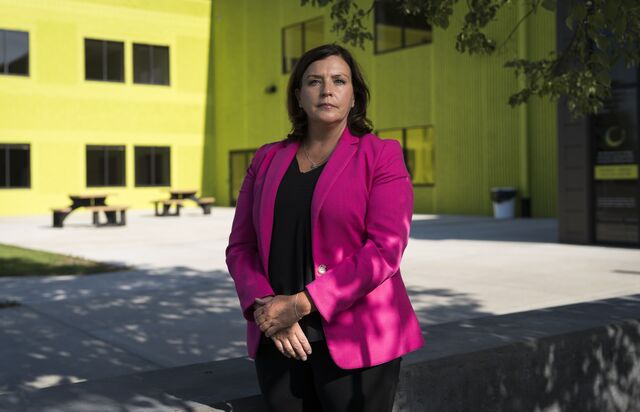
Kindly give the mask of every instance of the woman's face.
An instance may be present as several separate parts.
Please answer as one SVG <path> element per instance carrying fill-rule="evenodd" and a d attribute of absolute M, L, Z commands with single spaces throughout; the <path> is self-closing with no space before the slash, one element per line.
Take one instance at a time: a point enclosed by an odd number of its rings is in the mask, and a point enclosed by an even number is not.
<path fill-rule="evenodd" d="M 300 88 L 295 91 L 300 105 L 306 113 L 310 125 L 314 123 L 327 125 L 346 121 L 348 114 L 354 103 L 354 96 L 350 69 L 347 63 L 339 56 L 330 56 L 324 59 L 313 62 L 306 70 L 303 75 Z"/>

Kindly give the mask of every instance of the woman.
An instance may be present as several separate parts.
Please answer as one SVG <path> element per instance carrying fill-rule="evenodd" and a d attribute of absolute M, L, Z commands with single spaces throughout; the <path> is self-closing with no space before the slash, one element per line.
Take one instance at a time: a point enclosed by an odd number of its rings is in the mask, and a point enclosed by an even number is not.
<path fill-rule="evenodd" d="M 289 79 L 287 104 L 292 130 L 287 139 L 263 146 L 256 153 L 241 188 L 226 257 L 247 323 L 247 342 L 249 357 L 254 357 L 260 388 L 271 411 L 391 411 L 399 375 L 401 356 L 422 346 L 423 338 L 399 271 L 400 260 L 407 244 L 413 204 L 412 186 L 398 141 L 382 140 L 371 134 L 371 125 L 366 116 L 369 92 L 359 68 L 349 52 L 338 45 L 324 45 L 304 53 Z"/>

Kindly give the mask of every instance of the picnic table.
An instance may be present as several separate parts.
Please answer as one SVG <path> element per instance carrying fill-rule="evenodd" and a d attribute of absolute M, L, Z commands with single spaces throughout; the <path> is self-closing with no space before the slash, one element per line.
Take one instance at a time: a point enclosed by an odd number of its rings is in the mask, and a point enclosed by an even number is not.
<path fill-rule="evenodd" d="M 68 195 L 72 203 L 70 206 L 52 209 L 53 213 L 53 227 L 61 228 L 67 216 L 79 208 L 83 208 L 92 212 L 92 221 L 95 226 L 122 226 L 126 224 L 126 217 L 125 213 L 129 206 L 115 205 L 106 205 L 107 194 L 101 193 L 95 193 L 93 194 L 74 194 Z M 106 216 L 106 222 L 101 222 L 99 218 L 100 211 Z"/>
<path fill-rule="evenodd" d="M 73 210 L 81 207 L 96 206 L 102 206 L 106 204 L 106 200 L 107 194 L 99 193 L 94 194 L 73 194 L 68 196 L 72 201 L 72 205 L 70 206 Z"/>
<path fill-rule="evenodd" d="M 207 215 L 211 213 L 211 207 L 215 202 L 215 198 L 211 197 L 199 197 L 196 195 L 198 191 L 194 189 L 169 189 L 169 199 L 163 199 L 153 200 L 155 215 L 158 216 L 179 216 L 181 208 L 182 208 L 186 200 L 194 201 L 203 210 L 203 214 Z M 173 211 L 170 210 L 173 206 Z"/>
<path fill-rule="evenodd" d="M 169 191 L 172 200 L 173 199 L 188 199 L 197 200 L 197 195 L 196 197 L 197 190 L 187 189 L 173 189 Z"/>

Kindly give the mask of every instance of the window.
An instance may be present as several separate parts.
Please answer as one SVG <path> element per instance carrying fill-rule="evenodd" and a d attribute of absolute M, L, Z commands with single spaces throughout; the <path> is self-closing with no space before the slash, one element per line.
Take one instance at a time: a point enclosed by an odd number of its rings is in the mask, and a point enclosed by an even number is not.
<path fill-rule="evenodd" d="M 405 160 L 414 185 L 431 185 L 435 184 L 434 168 L 434 148 L 433 127 L 428 126 L 406 128 L 390 129 L 379 131 L 378 134 L 381 138 L 394 139 L 399 141 L 403 149 Z"/>
<path fill-rule="evenodd" d="M 135 149 L 135 181 L 136 186 L 170 186 L 170 147 L 143 147 L 137 146 Z"/>
<path fill-rule="evenodd" d="M 322 17 L 311 20 L 283 28 L 282 33 L 283 67 L 283 73 L 289 73 L 298 61 L 304 52 L 323 44 L 324 40 L 324 27 Z"/>
<path fill-rule="evenodd" d="M 432 31 L 431 26 L 426 23 L 423 18 L 403 13 L 397 3 L 380 1 L 375 1 L 375 52 L 380 53 L 404 48 L 416 45 L 430 43 L 432 40 Z"/>
<path fill-rule="evenodd" d="M 0 74 L 17 75 L 29 75 L 29 32 L 4 30 L 0 30 Z"/>
<path fill-rule="evenodd" d="M 230 184 L 230 195 L 231 203 L 234 207 L 237 202 L 242 183 L 246 173 L 255 154 L 256 149 L 249 149 L 247 150 L 241 150 L 231 151 L 229 154 Z"/>
<path fill-rule="evenodd" d="M 90 39 L 85 39 L 85 71 L 87 80 L 109 81 L 118 82 L 124 82 L 124 43 L 120 42 Z"/>
<path fill-rule="evenodd" d="M 159 46 L 140 44 L 133 44 L 133 51 L 134 83 L 149 84 L 166 85 L 170 85 L 169 66 L 169 47 L 165 46 Z"/>
<path fill-rule="evenodd" d="M 0 144 L 0 188 L 30 188 L 30 146 L 27 144 Z"/>
<path fill-rule="evenodd" d="M 125 146 L 92 146 L 87 146 L 86 155 L 87 187 L 118 186 L 125 186 Z"/>

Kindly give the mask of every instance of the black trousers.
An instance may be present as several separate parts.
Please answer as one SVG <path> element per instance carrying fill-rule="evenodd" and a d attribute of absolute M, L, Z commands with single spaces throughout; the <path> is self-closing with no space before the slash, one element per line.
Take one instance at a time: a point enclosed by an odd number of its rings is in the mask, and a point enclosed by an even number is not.
<path fill-rule="evenodd" d="M 270 411 L 275 412 L 320 412 L 391 412 L 399 378 L 401 357 L 380 365 L 361 369 L 345 370 L 338 367 L 331 358 L 325 340 L 311 343 L 313 353 L 304 361 L 287 358 L 270 342 L 260 344 L 255 362 L 259 386 Z"/>

